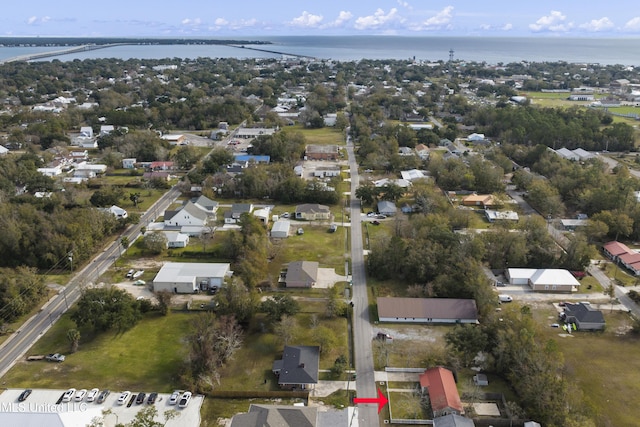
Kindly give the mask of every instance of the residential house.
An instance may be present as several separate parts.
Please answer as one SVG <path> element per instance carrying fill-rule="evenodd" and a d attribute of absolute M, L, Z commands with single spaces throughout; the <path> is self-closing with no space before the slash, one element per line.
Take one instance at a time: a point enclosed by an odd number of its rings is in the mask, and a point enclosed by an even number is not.
<path fill-rule="evenodd" d="M 174 146 L 179 145 L 184 145 L 188 144 L 188 142 L 184 134 L 166 134 L 161 137 L 162 140 L 168 141 L 170 145 Z"/>
<path fill-rule="evenodd" d="M 592 308 L 590 304 L 586 303 L 566 303 L 563 311 L 560 315 L 561 320 L 566 323 L 576 326 L 577 330 L 588 331 L 603 330 L 605 327 L 605 322 L 603 314 L 600 310 Z"/>
<path fill-rule="evenodd" d="M 485 209 L 485 215 L 488 221 L 493 223 L 494 222 L 500 220 L 518 221 L 519 217 L 518 213 L 513 211 L 497 211 L 493 210 Z"/>
<path fill-rule="evenodd" d="M 134 169 L 135 167 L 136 162 L 136 158 L 126 158 L 122 160 L 122 167 L 125 169 Z"/>
<path fill-rule="evenodd" d="M 5 147 L 1 145 L 0 146 L 0 155 L 3 156 L 9 153 L 9 149 L 8 149 Z"/>
<path fill-rule="evenodd" d="M 290 220 L 280 219 L 275 221 L 272 227 L 270 235 L 273 238 L 286 238 L 289 236 L 290 226 Z"/>
<path fill-rule="evenodd" d="M 493 195 L 484 195 L 472 194 L 463 198 L 462 201 L 463 205 L 468 206 L 479 206 L 484 208 L 491 207 L 495 205 L 495 201 Z"/>
<path fill-rule="evenodd" d="M 113 205 L 109 208 L 105 210 L 112 214 L 118 219 L 123 219 L 127 218 L 128 214 L 126 210 L 115 205 Z"/>
<path fill-rule="evenodd" d="M 606 256 L 615 261 L 617 260 L 617 257 L 623 254 L 632 252 L 627 246 L 622 243 L 616 241 L 612 241 L 607 243 L 603 246 L 603 250 Z"/>
<path fill-rule="evenodd" d="M 58 176 L 62 174 L 62 166 L 60 165 L 54 165 L 56 166 L 49 167 L 37 168 L 38 172 L 45 176 L 52 177 Z"/>
<path fill-rule="evenodd" d="M 412 181 L 419 179 L 422 179 L 427 177 L 422 170 L 412 169 L 410 170 L 402 171 L 400 172 L 403 180 Z"/>
<path fill-rule="evenodd" d="M 464 408 L 463 408 L 452 371 L 442 367 L 436 367 L 425 370 L 425 372 L 419 376 L 420 385 L 423 393 L 427 391 L 433 414 L 435 418 L 451 414 L 460 415 L 464 415 Z"/>
<path fill-rule="evenodd" d="M 93 128 L 90 126 L 84 126 L 80 128 L 80 136 L 86 138 L 92 138 L 94 137 Z"/>
<path fill-rule="evenodd" d="M 285 346 L 282 359 L 274 361 L 272 371 L 278 378 L 278 383 L 281 388 L 292 389 L 313 389 L 318 382 L 319 360 L 320 347 L 316 346 Z"/>
<path fill-rule="evenodd" d="M 219 203 L 201 195 L 201 196 L 195 198 L 191 200 L 194 205 L 208 214 L 210 218 L 210 221 L 216 219 L 216 214 L 218 209 Z"/>
<path fill-rule="evenodd" d="M 298 287 L 308 288 L 312 287 L 316 284 L 317 280 L 319 263 L 312 261 L 295 261 L 289 263 L 287 270 L 285 281 L 285 286 L 288 288 Z"/>
<path fill-rule="evenodd" d="M 154 161 L 149 164 L 149 167 L 150 171 L 162 171 L 173 170 L 174 168 L 174 162 L 170 161 Z"/>
<path fill-rule="evenodd" d="M 167 248 L 184 248 L 188 246 L 189 240 L 189 235 L 176 231 L 164 231 L 164 234 L 167 239 Z"/>
<path fill-rule="evenodd" d="M 225 224 L 237 224 L 239 221 L 243 213 L 247 213 L 249 214 L 253 212 L 254 208 L 253 204 L 232 204 L 231 210 L 224 213 L 224 220 Z"/>
<path fill-rule="evenodd" d="M 243 139 L 253 139 L 265 135 L 272 135 L 276 132 L 277 128 L 246 128 L 242 127 L 235 130 L 233 137 Z"/>
<path fill-rule="evenodd" d="M 78 177 L 91 178 L 95 177 L 106 172 L 107 166 L 103 164 L 90 164 L 86 162 L 82 162 L 77 164 L 74 168 L 74 177 Z"/>
<path fill-rule="evenodd" d="M 83 150 L 81 151 L 71 151 L 70 153 L 71 159 L 75 162 L 88 160 L 89 156 L 88 152 L 87 150 Z"/>
<path fill-rule="evenodd" d="M 210 218 L 208 214 L 193 203 L 189 201 L 177 210 L 167 210 L 164 214 L 164 223 L 165 227 L 179 227 L 190 226 L 205 227 L 210 223 Z"/>
<path fill-rule="evenodd" d="M 183 263 L 165 262 L 153 280 L 153 288 L 154 292 L 163 291 L 167 291 L 175 293 L 188 294 L 196 293 L 202 291 L 214 291 L 223 286 L 225 279 L 233 274 L 228 263 Z"/>
<path fill-rule="evenodd" d="M 454 324 L 461 323 L 469 323 L 474 324 L 478 323 L 478 314 L 475 300 L 471 299 L 433 298 L 410 298 L 378 297 L 377 301 L 379 322 L 414 323 Z"/>
<path fill-rule="evenodd" d="M 383 200 L 377 203 L 377 211 L 381 214 L 388 216 L 394 216 L 397 212 L 397 208 L 394 202 Z"/>
<path fill-rule="evenodd" d="M 311 144 L 306 146 L 305 153 L 306 160 L 337 160 L 338 156 L 339 149 L 337 145 L 319 145 Z"/>
<path fill-rule="evenodd" d="M 112 125 L 101 125 L 100 130 L 99 136 L 103 136 L 107 135 L 115 130 L 114 126 Z"/>
<path fill-rule="evenodd" d="M 316 204 L 304 204 L 296 206 L 295 219 L 310 220 L 327 220 L 331 218 L 331 213 L 329 207 L 324 205 Z"/>
<path fill-rule="evenodd" d="M 238 154 L 234 154 L 235 162 L 242 164 L 244 163 L 244 168 L 248 167 L 251 163 L 260 164 L 270 164 L 270 155 L 260 155 Z"/>
<path fill-rule="evenodd" d="M 231 421 L 230 427 L 264 427 L 268 426 L 287 427 L 321 427 L 318 423 L 318 412 L 317 407 L 256 404 L 251 404 L 248 412 L 234 415 Z"/>
<path fill-rule="evenodd" d="M 472 142 L 483 141 L 485 138 L 485 134 L 473 133 L 469 135 L 468 134 L 467 140 Z"/>
<path fill-rule="evenodd" d="M 473 420 L 456 414 L 449 414 L 444 416 L 433 418 L 433 427 L 475 427 L 475 424 Z"/>
<path fill-rule="evenodd" d="M 339 166 L 335 166 L 337 167 L 320 167 L 316 168 L 313 174 L 314 177 L 319 178 L 337 177 L 340 176 L 341 170 Z"/>
<path fill-rule="evenodd" d="M 423 160 L 428 160 L 430 153 L 429 147 L 423 144 L 420 144 L 416 145 L 415 150 L 416 154 Z"/>
<path fill-rule="evenodd" d="M 415 154 L 413 149 L 412 149 L 409 147 L 399 147 L 398 152 L 399 155 L 402 156 L 412 156 Z"/>
<path fill-rule="evenodd" d="M 569 231 L 575 231 L 577 228 L 582 227 L 586 227 L 588 224 L 588 220 L 584 219 L 561 219 L 560 221 L 562 226 L 564 230 Z"/>

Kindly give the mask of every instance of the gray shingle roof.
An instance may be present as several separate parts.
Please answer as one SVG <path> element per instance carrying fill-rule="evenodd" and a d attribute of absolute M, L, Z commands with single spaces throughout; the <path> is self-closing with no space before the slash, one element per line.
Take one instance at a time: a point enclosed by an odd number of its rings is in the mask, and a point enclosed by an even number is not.
<path fill-rule="evenodd" d="M 317 423 L 318 412 L 316 407 L 297 407 L 281 405 L 262 405 L 252 404 L 247 414 L 239 414 L 233 417 L 231 427 L 315 427 Z"/>
<path fill-rule="evenodd" d="M 318 380 L 319 358 L 319 346 L 285 346 L 283 353 L 282 362 L 278 384 L 317 384 Z"/>
<path fill-rule="evenodd" d="M 600 310 L 594 309 L 592 307 L 582 303 L 573 304 L 567 303 L 564 309 L 564 311 L 568 317 L 575 317 L 579 322 L 586 323 L 605 323 L 605 321 L 602 313 Z"/>

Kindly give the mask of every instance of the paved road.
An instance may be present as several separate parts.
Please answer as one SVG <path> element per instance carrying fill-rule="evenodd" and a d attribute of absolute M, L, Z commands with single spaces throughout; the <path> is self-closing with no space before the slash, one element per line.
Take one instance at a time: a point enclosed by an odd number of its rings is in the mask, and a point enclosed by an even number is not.
<path fill-rule="evenodd" d="M 347 138 L 347 149 L 351 174 L 351 197 L 350 204 L 351 226 L 351 252 L 353 285 L 352 286 L 354 308 L 353 313 L 354 346 L 356 375 L 356 389 L 358 397 L 377 397 L 377 392 L 374 373 L 372 349 L 372 342 L 373 332 L 370 321 L 368 297 L 367 293 L 361 222 L 361 208 L 360 201 L 355 196 L 359 181 L 358 168 L 351 139 Z M 379 425 L 379 418 L 377 412 L 377 405 L 359 405 L 358 410 L 359 427 L 373 427 Z"/>
<path fill-rule="evenodd" d="M 148 210 L 142 215 L 139 223 L 132 225 L 120 236 L 110 244 L 89 263 L 79 271 L 75 275 L 63 290 L 44 305 L 40 311 L 29 319 L 10 337 L 0 346 L 0 376 L 4 375 L 17 361 L 24 357 L 29 348 L 66 312 L 81 295 L 82 288 L 95 282 L 121 255 L 123 249 L 120 243 L 120 238 L 126 236 L 132 244 L 140 233 L 141 227 L 146 226 L 160 216 L 168 206 L 176 200 L 180 193 L 175 187 L 166 193 Z"/>

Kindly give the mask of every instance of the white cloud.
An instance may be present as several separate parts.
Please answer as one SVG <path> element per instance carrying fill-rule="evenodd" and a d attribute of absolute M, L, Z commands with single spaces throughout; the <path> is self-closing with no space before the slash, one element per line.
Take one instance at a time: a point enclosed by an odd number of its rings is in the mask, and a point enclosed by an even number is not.
<path fill-rule="evenodd" d="M 301 16 L 298 17 L 289 22 L 289 25 L 296 27 L 309 28 L 318 28 L 321 24 L 323 19 L 323 15 L 315 15 L 310 13 L 306 11 L 303 11 Z"/>
<path fill-rule="evenodd" d="M 51 17 L 47 16 L 41 18 L 41 22 L 45 23 L 51 20 Z"/>
<path fill-rule="evenodd" d="M 231 23 L 229 27 L 234 30 L 242 29 L 250 27 L 254 27 L 258 24 L 258 20 L 254 18 L 246 20 L 242 19 L 242 20 Z"/>
<path fill-rule="evenodd" d="M 183 25 L 188 26 L 199 26 L 202 22 L 200 18 L 190 19 L 191 18 L 186 18 L 181 21 L 182 26 Z"/>
<path fill-rule="evenodd" d="M 229 21 L 223 18 L 217 18 L 214 22 L 215 25 L 219 27 L 223 27 L 229 25 Z"/>
<path fill-rule="evenodd" d="M 614 27 L 614 23 L 607 17 L 604 17 L 600 19 L 595 19 L 581 25 L 579 27 L 588 31 L 596 32 L 603 31 L 610 29 Z"/>
<path fill-rule="evenodd" d="M 353 17 L 352 13 L 348 11 L 340 11 L 340 12 L 337 18 L 333 21 L 329 22 L 319 27 L 324 29 L 329 28 L 341 27 L 348 21 Z"/>
<path fill-rule="evenodd" d="M 409 10 L 413 10 L 413 8 L 407 1 L 401 0 L 397 0 L 397 3 L 401 6 Z"/>
<path fill-rule="evenodd" d="M 359 30 L 376 29 L 380 28 L 389 23 L 393 21 L 401 19 L 397 14 L 397 8 L 392 8 L 387 15 L 383 9 L 378 8 L 374 14 L 372 15 L 357 18 L 354 27 Z"/>
<path fill-rule="evenodd" d="M 29 19 L 28 17 L 27 24 L 31 25 L 35 23 L 36 22 L 38 18 L 35 16 L 31 16 Z"/>
<path fill-rule="evenodd" d="M 510 31 L 513 29 L 513 25 L 511 23 L 507 23 L 507 24 L 500 26 L 496 26 L 488 24 L 484 24 L 480 25 L 480 29 L 484 31 Z"/>
<path fill-rule="evenodd" d="M 508 23 L 501 27 L 501 30 L 505 31 L 509 31 L 513 29 L 513 24 L 509 23 Z"/>
<path fill-rule="evenodd" d="M 450 29 L 453 16 L 454 7 L 449 5 L 431 17 L 421 23 L 412 25 L 410 29 L 417 31 L 431 30 Z"/>
<path fill-rule="evenodd" d="M 625 24 L 624 27 L 625 30 L 640 30 L 640 17 L 634 17 Z"/>
<path fill-rule="evenodd" d="M 573 27 L 573 23 L 570 22 L 565 24 L 566 16 L 559 11 L 551 11 L 549 15 L 544 16 L 537 20 L 534 24 L 530 24 L 529 27 L 532 31 L 537 32 L 565 32 Z"/>

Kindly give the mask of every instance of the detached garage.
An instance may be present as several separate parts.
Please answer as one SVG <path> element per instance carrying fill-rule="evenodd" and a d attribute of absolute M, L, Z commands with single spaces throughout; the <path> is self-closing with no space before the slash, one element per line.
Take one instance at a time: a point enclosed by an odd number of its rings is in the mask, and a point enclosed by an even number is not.
<path fill-rule="evenodd" d="M 271 238 L 285 238 L 289 236 L 290 225 L 290 221 L 281 219 L 273 223 L 271 231 Z"/>
<path fill-rule="evenodd" d="M 153 280 L 153 288 L 154 292 L 161 291 L 167 291 L 175 293 L 188 294 L 217 289 L 223 286 L 225 277 L 230 277 L 233 273 L 230 269 L 230 263 L 180 263 L 166 262 Z"/>

